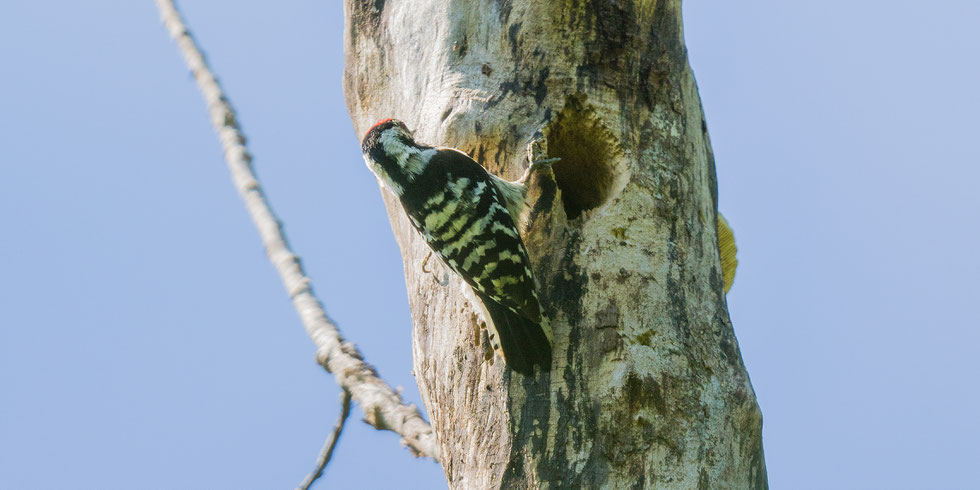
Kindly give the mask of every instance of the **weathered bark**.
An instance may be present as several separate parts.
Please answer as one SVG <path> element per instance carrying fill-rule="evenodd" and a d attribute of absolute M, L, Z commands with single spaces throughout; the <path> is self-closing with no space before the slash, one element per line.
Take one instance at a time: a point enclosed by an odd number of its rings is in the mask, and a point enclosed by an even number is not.
<path fill-rule="evenodd" d="M 420 142 L 461 148 L 494 173 L 510 179 L 518 178 L 525 165 L 525 147 L 541 128 L 548 156 L 563 158 L 550 173 L 532 180 L 533 209 L 525 237 L 540 286 L 540 295 L 555 332 L 555 363 L 551 373 L 528 379 L 485 357 L 474 312 L 457 277 L 444 287 L 421 269 L 428 250 L 393 197 L 383 191 L 392 226 L 403 255 L 414 328 L 415 375 L 439 441 L 447 479 L 452 487 L 765 488 L 767 484 L 761 439 L 761 415 L 734 336 L 725 301 L 716 234 L 717 204 L 714 164 L 696 85 L 687 61 L 678 0 L 561 0 L 539 1 L 479 0 L 347 0 L 345 88 L 349 111 L 359 135 L 381 117 L 404 119 Z"/>

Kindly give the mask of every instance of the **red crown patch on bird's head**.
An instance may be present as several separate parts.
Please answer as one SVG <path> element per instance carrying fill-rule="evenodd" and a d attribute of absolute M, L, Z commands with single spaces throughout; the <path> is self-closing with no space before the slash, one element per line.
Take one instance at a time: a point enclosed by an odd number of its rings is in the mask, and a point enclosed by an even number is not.
<path fill-rule="evenodd" d="M 373 125 L 366 131 L 365 136 L 369 133 L 376 127 L 391 121 L 394 119 L 392 118 L 386 118 L 377 122 Z"/>

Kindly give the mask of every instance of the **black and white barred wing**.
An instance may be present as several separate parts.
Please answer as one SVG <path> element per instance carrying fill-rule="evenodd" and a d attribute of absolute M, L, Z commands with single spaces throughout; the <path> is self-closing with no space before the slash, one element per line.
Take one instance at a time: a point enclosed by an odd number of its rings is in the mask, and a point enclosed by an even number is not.
<path fill-rule="evenodd" d="M 514 218 L 509 211 L 502 191 L 491 176 L 477 163 L 464 154 L 448 149 L 438 151 L 415 182 L 416 190 L 401 199 L 412 221 L 436 254 L 471 286 L 486 308 L 508 365 L 519 372 L 532 373 L 534 364 L 550 368 L 551 356 L 550 329 L 541 314 L 529 259 Z"/>

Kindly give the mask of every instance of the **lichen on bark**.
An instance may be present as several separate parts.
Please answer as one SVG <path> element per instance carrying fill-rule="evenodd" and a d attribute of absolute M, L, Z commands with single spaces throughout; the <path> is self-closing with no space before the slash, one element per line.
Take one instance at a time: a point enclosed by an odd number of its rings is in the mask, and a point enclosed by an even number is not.
<path fill-rule="evenodd" d="M 543 2 L 496 0 L 345 0 L 345 91 L 351 117 L 359 134 L 383 116 L 404 119 L 422 142 L 460 148 L 497 175 L 514 180 L 525 170 L 525 148 L 539 130 L 547 153 L 563 160 L 531 180 L 532 209 L 525 234 L 543 306 L 555 330 L 555 360 L 551 373 L 529 378 L 508 371 L 500 360 L 486 359 L 484 346 L 475 344 L 474 314 L 457 277 L 444 287 L 420 269 L 428 248 L 407 221 L 396 199 L 383 192 L 393 229 L 402 252 L 412 316 L 416 379 L 439 441 L 448 482 L 455 488 L 592 487 L 625 488 L 766 488 L 761 439 L 761 415 L 738 349 L 724 297 L 717 238 L 717 198 L 714 163 L 697 89 L 685 53 L 679 0 L 554 0 Z"/>

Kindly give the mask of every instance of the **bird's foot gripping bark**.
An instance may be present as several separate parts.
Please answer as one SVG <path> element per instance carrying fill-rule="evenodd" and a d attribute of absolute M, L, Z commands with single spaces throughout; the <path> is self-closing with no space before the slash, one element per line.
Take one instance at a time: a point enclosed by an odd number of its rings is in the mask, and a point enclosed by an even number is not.
<path fill-rule="evenodd" d="M 431 249 L 422 263 L 421 268 L 424 273 L 431 274 L 435 280 L 439 285 L 444 287 L 448 285 L 450 278 L 447 273 L 443 279 L 439 278 L 437 273 L 433 270 L 428 270 L 427 265 L 432 255 Z"/>
<path fill-rule="evenodd" d="M 546 141 L 541 131 L 537 131 L 533 137 L 532 141 L 527 145 L 527 158 L 529 165 L 520 179 L 514 183 L 524 185 L 533 173 L 539 170 L 546 168 L 551 164 L 560 161 L 560 158 L 547 158 L 547 148 Z"/>

